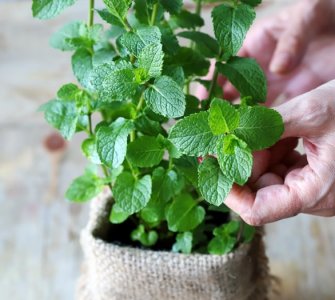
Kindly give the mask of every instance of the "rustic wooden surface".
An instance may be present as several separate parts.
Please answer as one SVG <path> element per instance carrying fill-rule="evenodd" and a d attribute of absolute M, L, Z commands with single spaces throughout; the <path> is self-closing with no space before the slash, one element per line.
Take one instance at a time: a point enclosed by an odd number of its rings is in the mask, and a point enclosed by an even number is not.
<path fill-rule="evenodd" d="M 63 194 L 70 180 L 80 174 L 85 164 L 78 147 L 82 136 L 76 137 L 72 143 L 59 153 L 51 153 L 44 145 L 45 138 L 53 132 L 36 111 L 38 105 L 52 98 L 60 84 L 73 81 L 69 66 L 69 55 L 52 49 L 48 47 L 48 36 L 68 20 L 86 18 L 85 2 L 81 1 L 77 8 L 72 8 L 55 20 L 43 22 L 31 18 L 30 3 L 26 1 L 0 0 L 0 98 L 1 102 L 0 117 L 0 293 L 0 299 L 25 300 L 61 300 L 73 299 L 74 285 L 79 272 L 82 256 L 78 241 L 79 230 L 84 226 L 87 216 L 87 206 L 70 204 L 64 200 Z M 267 226 L 267 236 L 266 240 L 273 273 L 282 279 L 281 295 L 273 298 L 292 300 L 322 300 L 335 299 L 335 286 L 333 282 L 335 277 L 335 219 L 326 219 L 304 216 L 299 216 L 293 219 L 286 220 Z M 265 14 L 284 3 L 292 1 L 268 1 L 260 14 Z"/>

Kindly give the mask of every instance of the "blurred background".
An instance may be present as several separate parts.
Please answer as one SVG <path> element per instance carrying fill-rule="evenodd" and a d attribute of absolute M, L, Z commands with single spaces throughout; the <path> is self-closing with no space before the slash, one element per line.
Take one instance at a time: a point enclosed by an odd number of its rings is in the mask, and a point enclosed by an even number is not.
<path fill-rule="evenodd" d="M 54 20 L 44 22 L 32 19 L 30 7 L 32 2 L 25 0 L 0 0 L 0 191 L 0 299 L 24 300 L 62 300 L 73 299 L 76 281 L 79 274 L 82 255 L 79 242 L 79 234 L 87 220 L 88 204 L 82 205 L 71 204 L 64 199 L 65 190 L 72 179 L 81 174 L 85 166 L 85 161 L 80 150 L 81 134 L 77 135 L 70 144 L 63 144 L 44 120 L 42 114 L 36 112 L 39 105 L 53 97 L 61 84 L 74 81 L 71 71 L 69 54 L 57 51 L 49 47 L 48 40 L 51 34 L 68 21 L 87 19 L 87 1 L 81 0 Z M 276 296 L 272 299 L 287 299 L 322 300 L 335 299 L 335 259 L 335 219 L 325 219 L 301 215 L 297 217 L 266 226 L 267 235 L 266 242 L 272 273 L 281 279 L 281 296 Z M 282 0 L 266 0 L 258 12 L 260 18 L 272 13 L 294 1 Z M 209 21 L 210 7 L 204 11 L 204 17 Z M 51 144 L 61 142 L 59 149 L 55 152 Z"/>

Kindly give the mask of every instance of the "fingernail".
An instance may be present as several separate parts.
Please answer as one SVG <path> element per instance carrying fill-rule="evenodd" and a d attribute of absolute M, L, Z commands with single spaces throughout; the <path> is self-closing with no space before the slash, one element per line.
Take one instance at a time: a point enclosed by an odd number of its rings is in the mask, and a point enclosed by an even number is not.
<path fill-rule="evenodd" d="M 292 63 L 293 60 L 291 55 L 288 53 L 281 53 L 277 55 L 276 55 L 275 59 L 272 61 L 269 68 L 272 73 L 285 73 Z"/>

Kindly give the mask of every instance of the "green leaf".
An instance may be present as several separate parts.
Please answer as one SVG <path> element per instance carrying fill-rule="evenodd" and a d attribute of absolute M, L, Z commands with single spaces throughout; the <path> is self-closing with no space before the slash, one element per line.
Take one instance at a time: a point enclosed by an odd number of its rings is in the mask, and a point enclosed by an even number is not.
<path fill-rule="evenodd" d="M 253 8 L 248 5 L 241 4 L 234 6 L 230 6 L 223 4 L 222 5 L 215 7 L 212 12 L 212 16 L 215 35 L 221 47 L 224 51 L 224 59 L 228 59 L 229 57 L 234 55 L 238 52 L 242 45 L 247 32 L 256 16 Z"/>
<path fill-rule="evenodd" d="M 245 223 L 243 225 L 243 235 L 242 233 L 243 241 L 244 243 L 248 243 L 252 241 L 256 233 L 256 228 L 253 227 Z"/>
<path fill-rule="evenodd" d="M 172 249 L 173 252 L 180 252 L 186 254 L 190 254 L 192 250 L 192 246 L 193 236 L 192 232 L 185 232 L 177 234 L 176 239 L 176 241 L 173 246 Z"/>
<path fill-rule="evenodd" d="M 124 20 L 126 16 L 132 1 L 130 0 L 103 0 L 103 1 L 108 8 L 111 14 L 118 18 L 122 23 L 124 23 L 123 19 Z"/>
<path fill-rule="evenodd" d="M 112 63 L 100 65 L 93 70 L 91 78 L 91 85 L 97 92 L 101 101 L 109 102 L 117 100 L 118 101 L 124 101 L 133 96 L 136 92 L 138 85 L 135 80 L 134 72 L 131 64 L 124 61 L 122 61 L 116 64 Z"/>
<path fill-rule="evenodd" d="M 167 24 L 161 24 L 159 27 L 162 37 L 161 35 L 161 40 L 163 47 L 164 54 L 165 53 L 169 55 L 175 55 L 178 51 L 180 48 L 178 41 L 176 36 L 169 25 Z"/>
<path fill-rule="evenodd" d="M 239 123 L 239 115 L 237 110 L 227 101 L 216 98 L 214 98 L 211 103 L 209 114 L 209 125 L 214 135 L 219 135 L 231 132 L 238 127 Z"/>
<path fill-rule="evenodd" d="M 40 19 L 49 19 L 54 17 L 61 13 L 64 9 L 68 7 L 73 5 L 77 0 L 33 0 L 32 3 L 32 12 L 34 17 Z"/>
<path fill-rule="evenodd" d="M 198 167 L 198 162 L 196 157 L 192 157 L 184 155 L 177 159 L 174 159 L 174 163 L 177 169 L 194 187 L 198 187 L 198 171 L 197 173 Z"/>
<path fill-rule="evenodd" d="M 149 223 L 153 223 L 161 221 L 165 218 L 164 212 L 167 204 L 170 199 L 175 195 L 179 193 L 183 187 L 183 182 L 182 177 L 177 174 L 174 170 L 166 170 L 161 167 L 159 167 L 154 170 L 152 174 L 152 193 L 151 198 L 149 202 L 146 207 L 142 209 L 141 214 L 142 219 Z"/>
<path fill-rule="evenodd" d="M 259 150 L 270 147 L 276 143 L 280 138 L 284 131 L 284 127 L 282 118 L 280 114 L 276 111 L 262 106 L 255 106 L 253 107 L 243 107 L 239 109 L 240 115 L 240 122 L 238 128 L 234 132 L 235 135 L 247 143 L 248 146 L 253 150 Z"/>
<path fill-rule="evenodd" d="M 136 28 L 134 32 L 128 32 L 122 35 L 120 42 L 127 49 L 129 53 L 134 55 L 137 57 L 143 49 L 147 46 L 151 44 L 160 44 L 161 38 L 161 33 L 158 27 L 154 26 L 144 26 Z"/>
<path fill-rule="evenodd" d="M 254 7 L 260 4 L 261 4 L 262 0 L 240 0 L 243 2 L 249 5 Z"/>
<path fill-rule="evenodd" d="M 166 133 L 162 127 L 159 122 L 155 121 L 152 120 L 145 115 L 141 115 L 135 120 L 135 124 L 136 130 L 137 130 L 146 135 L 154 136 L 158 136 L 160 134 L 166 135 Z"/>
<path fill-rule="evenodd" d="M 155 80 L 154 84 L 151 85 L 144 93 L 144 98 L 149 108 L 155 112 L 165 117 L 174 118 L 183 116 L 185 109 L 186 105 L 185 100 L 185 96 L 180 86 L 168 76 L 161 76 Z"/>
<path fill-rule="evenodd" d="M 184 154 L 198 156 L 203 156 L 209 154 L 216 154 L 216 149 L 217 143 L 219 139 L 217 136 L 214 136 L 209 126 L 208 122 L 209 112 L 199 112 L 201 113 L 194 114 L 184 118 L 172 127 L 169 136 L 170 141 L 176 146 L 178 150 Z"/>
<path fill-rule="evenodd" d="M 58 49 L 64 51 L 71 51 L 77 49 L 76 45 L 71 41 L 76 38 L 80 38 L 80 30 L 84 23 L 79 21 L 75 21 L 67 24 L 64 26 L 58 31 L 52 35 L 50 40 L 50 44 L 53 48 Z"/>
<path fill-rule="evenodd" d="M 199 99 L 192 95 L 186 95 L 186 105 L 185 116 L 188 116 L 195 113 L 199 112 L 200 108 L 200 103 Z"/>
<path fill-rule="evenodd" d="M 97 164 L 101 164 L 101 161 L 98 154 L 97 149 L 95 138 L 92 137 L 92 138 L 85 139 L 82 144 L 81 147 L 83 153 L 92 163 Z"/>
<path fill-rule="evenodd" d="M 178 15 L 174 15 L 171 19 L 171 21 L 175 22 L 177 26 L 178 27 L 192 29 L 194 29 L 198 27 L 202 27 L 204 25 L 204 21 L 198 14 L 194 13 L 192 13 L 186 10 L 182 10 Z"/>
<path fill-rule="evenodd" d="M 140 23 L 145 24 L 149 24 L 150 22 L 150 17 L 151 17 L 149 9 L 146 0 L 135 0 L 134 8 L 135 12 L 135 16 Z"/>
<path fill-rule="evenodd" d="M 149 78 L 156 78 L 160 76 L 161 76 L 162 71 L 164 54 L 162 50 L 162 45 L 160 44 L 153 44 L 146 46 L 140 53 L 138 59 L 138 67 L 141 68 L 146 71 L 147 74 Z"/>
<path fill-rule="evenodd" d="M 199 167 L 199 177 L 198 181 L 199 185 L 199 189 L 202 195 L 207 202 L 216 206 L 220 206 L 228 195 L 233 185 L 233 180 L 226 177 L 222 172 L 216 159 L 212 157 L 207 157 L 202 162 Z"/>
<path fill-rule="evenodd" d="M 185 78 L 183 69 L 181 66 L 171 65 L 165 65 L 163 69 L 163 75 L 165 75 L 171 78 L 183 88 L 184 86 Z"/>
<path fill-rule="evenodd" d="M 73 72 L 79 83 L 85 88 L 89 89 L 91 88 L 90 81 L 90 77 L 92 73 L 93 68 L 92 59 L 92 55 L 88 50 L 84 49 L 78 49 L 74 54 L 72 57 L 72 66 Z"/>
<path fill-rule="evenodd" d="M 202 32 L 194 31 L 186 31 L 178 33 L 178 36 L 188 39 L 196 43 L 197 46 L 200 53 L 206 57 L 212 58 L 218 56 L 219 54 L 219 46 L 216 40 L 207 34 Z"/>
<path fill-rule="evenodd" d="M 146 175 L 140 179 L 135 179 L 131 174 L 127 172 L 122 172 L 117 178 L 114 186 L 113 193 L 116 202 L 119 208 L 126 213 L 131 214 L 135 213 L 139 211 L 146 206 L 150 199 L 151 194 L 152 184 L 150 175 Z"/>
<path fill-rule="evenodd" d="M 140 224 L 136 229 L 132 231 L 131 235 L 131 239 L 134 241 L 138 241 L 144 246 L 149 247 L 155 245 L 158 239 L 158 234 L 156 231 L 152 230 L 151 230 L 147 232 L 146 233 L 144 225 Z"/>
<path fill-rule="evenodd" d="M 186 77 L 195 75 L 200 76 L 205 76 L 208 72 L 210 65 L 209 61 L 205 59 L 202 55 L 190 48 L 181 47 L 177 54 L 171 57 L 167 57 L 165 61 L 168 65 L 178 66 L 183 68 Z"/>
<path fill-rule="evenodd" d="M 164 149 L 155 137 L 145 136 L 141 136 L 136 139 L 128 145 L 127 156 L 132 165 L 140 167 L 152 167 L 159 164 L 163 158 L 164 153 Z"/>
<path fill-rule="evenodd" d="M 98 130 L 96 135 L 97 143 L 97 151 L 99 155 L 101 161 L 108 166 L 112 168 L 116 168 L 120 166 L 123 162 L 125 158 L 126 154 L 127 144 L 127 138 L 130 133 L 134 128 L 133 122 L 122 118 L 119 118 L 109 126 L 101 126 Z"/>
<path fill-rule="evenodd" d="M 169 230 L 175 232 L 179 231 L 184 232 L 192 230 L 198 226 L 203 220 L 205 216 L 205 211 L 203 207 L 199 206 L 195 200 L 188 194 L 182 194 L 177 196 L 167 211 L 166 216 Z"/>
<path fill-rule="evenodd" d="M 109 218 L 109 221 L 113 224 L 119 224 L 124 222 L 129 216 L 129 214 L 125 212 L 121 209 L 120 208 L 117 203 L 115 203 L 112 208 Z"/>
<path fill-rule="evenodd" d="M 65 195 L 67 199 L 77 202 L 84 202 L 92 199 L 102 191 L 104 185 L 102 180 L 93 173 L 89 171 L 86 171 L 85 174 L 77 178 L 72 182 Z"/>
<path fill-rule="evenodd" d="M 76 98 L 81 91 L 78 87 L 77 85 L 71 83 L 63 85 L 57 92 L 57 97 L 59 100 L 68 101 L 75 101 Z"/>
<path fill-rule="evenodd" d="M 72 137 L 76 130 L 76 126 L 78 121 L 79 114 L 77 110 L 74 102 L 69 102 L 58 100 L 52 100 L 40 106 L 39 111 L 44 112 L 44 116 L 46 120 L 50 125 L 59 130 L 63 137 L 68 140 Z"/>
<path fill-rule="evenodd" d="M 236 243 L 236 238 L 229 236 L 217 236 L 219 237 L 214 237 L 210 242 L 208 246 L 208 252 L 213 255 L 222 255 L 230 252 L 234 247 Z"/>
<path fill-rule="evenodd" d="M 228 135 L 223 138 L 219 143 L 217 152 L 219 164 L 222 171 L 224 175 L 235 182 L 240 185 L 244 185 L 247 181 L 251 174 L 253 163 L 253 157 L 250 149 L 248 148 L 246 143 L 236 137 L 232 135 Z"/>
<path fill-rule="evenodd" d="M 166 11 L 167 11 L 171 14 L 176 14 L 180 13 L 181 9 L 183 5 L 183 0 L 159 0 L 159 1 Z"/>
<path fill-rule="evenodd" d="M 237 57 L 233 57 L 225 64 L 217 63 L 218 71 L 228 78 L 228 79 L 236 88 L 241 94 L 241 97 L 251 97 L 255 103 L 260 102 L 265 102 L 267 94 L 267 83 L 265 75 L 262 69 L 254 59 Z"/>
<path fill-rule="evenodd" d="M 116 26 L 123 27 L 123 23 L 119 20 L 119 18 L 109 12 L 108 9 L 103 9 L 101 10 L 97 10 L 98 13 L 101 18 L 106 22 L 112 25 Z"/>

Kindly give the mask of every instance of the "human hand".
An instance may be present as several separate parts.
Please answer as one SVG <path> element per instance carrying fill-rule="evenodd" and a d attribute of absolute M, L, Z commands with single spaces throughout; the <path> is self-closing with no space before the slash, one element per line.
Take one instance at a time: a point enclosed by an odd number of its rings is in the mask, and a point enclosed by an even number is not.
<path fill-rule="evenodd" d="M 276 108 L 283 117 L 285 129 L 283 140 L 270 149 L 255 153 L 255 158 L 253 174 L 248 184 L 242 187 L 235 185 L 224 203 L 240 215 L 243 220 L 249 224 L 258 226 L 302 213 L 324 216 L 335 216 L 335 97 L 335 80 L 334 80 L 308 93 L 295 98 Z M 300 136 L 303 140 L 303 144 L 306 154 L 302 155 L 295 151 L 296 141 Z"/>

